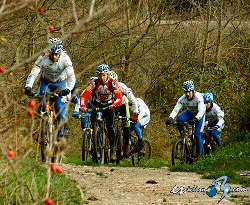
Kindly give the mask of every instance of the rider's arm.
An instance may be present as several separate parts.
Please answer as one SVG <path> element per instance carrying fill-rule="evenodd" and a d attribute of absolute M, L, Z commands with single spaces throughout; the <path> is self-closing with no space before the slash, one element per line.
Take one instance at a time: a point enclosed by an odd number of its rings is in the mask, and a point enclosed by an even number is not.
<path fill-rule="evenodd" d="M 216 103 L 213 103 L 213 107 L 216 111 L 218 119 L 218 121 L 217 125 L 221 127 L 225 126 L 224 125 L 224 111 L 222 110 L 221 109 Z"/>
<path fill-rule="evenodd" d="M 31 71 L 26 81 L 26 83 L 25 87 L 31 87 L 32 89 L 34 82 L 39 74 L 41 70 L 39 63 L 42 60 L 43 56 L 41 56 L 43 55 L 39 56 L 34 65 L 34 66 Z"/>
<path fill-rule="evenodd" d="M 182 107 L 184 102 L 185 96 L 185 94 L 179 98 L 176 104 L 169 117 L 170 118 L 174 119 L 175 118 Z"/>
<path fill-rule="evenodd" d="M 199 121 L 204 115 L 206 111 L 206 107 L 204 103 L 204 100 L 202 94 L 196 94 L 196 98 L 198 102 L 198 112 L 196 116 L 196 117 Z"/>
<path fill-rule="evenodd" d="M 130 103 L 131 101 L 132 104 L 131 109 L 134 115 L 139 113 L 139 111 L 137 101 L 135 97 L 132 92 L 133 91 L 129 92 L 128 93 L 127 97 Z"/>
<path fill-rule="evenodd" d="M 76 79 L 74 71 L 73 65 L 68 55 L 64 54 L 65 63 L 66 69 L 65 67 L 67 78 L 66 76 L 67 82 L 67 90 L 68 88 L 71 92 L 72 91 L 75 85 L 76 81 Z"/>
<path fill-rule="evenodd" d="M 114 92 L 113 90 L 113 92 L 115 97 L 115 101 L 113 103 L 114 106 L 117 107 L 121 105 L 122 103 L 122 93 L 120 89 L 120 86 L 119 86 L 117 81 L 113 81 L 112 84 Z"/>

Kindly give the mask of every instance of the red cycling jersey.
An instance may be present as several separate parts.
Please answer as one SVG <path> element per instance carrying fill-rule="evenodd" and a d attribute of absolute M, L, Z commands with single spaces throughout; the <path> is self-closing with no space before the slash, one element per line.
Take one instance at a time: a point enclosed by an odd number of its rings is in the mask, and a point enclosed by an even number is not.
<path fill-rule="evenodd" d="M 85 91 L 83 93 L 80 99 L 80 106 L 82 107 L 86 107 L 86 102 L 92 93 L 95 92 L 95 94 L 93 98 L 93 100 L 103 105 L 112 104 L 116 107 L 121 105 L 122 101 L 122 94 L 120 90 L 120 86 L 119 86 L 118 82 L 113 79 L 109 78 L 105 83 L 101 82 L 98 78 L 89 82 L 87 87 Z"/>

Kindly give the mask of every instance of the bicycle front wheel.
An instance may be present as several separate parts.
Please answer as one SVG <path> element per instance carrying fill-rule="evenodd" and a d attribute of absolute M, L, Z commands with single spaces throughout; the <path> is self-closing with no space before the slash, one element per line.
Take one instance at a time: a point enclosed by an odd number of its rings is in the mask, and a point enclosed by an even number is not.
<path fill-rule="evenodd" d="M 92 138 L 91 140 L 92 136 L 90 130 L 85 130 L 83 136 L 82 151 L 82 161 L 85 161 L 90 159 L 91 155 L 92 143 Z"/>
<path fill-rule="evenodd" d="M 41 154 L 42 162 L 46 162 L 48 159 L 48 155 L 47 157 L 49 146 L 49 126 L 48 122 L 44 119 L 42 119 L 42 123 L 41 138 L 40 142 Z"/>
<path fill-rule="evenodd" d="M 100 144 L 101 144 L 99 139 L 100 139 L 101 134 L 100 130 L 101 131 L 99 127 L 96 125 L 94 125 L 93 138 L 92 137 L 93 143 L 92 156 L 92 160 L 94 163 L 98 163 L 98 159 L 100 159 Z"/>
<path fill-rule="evenodd" d="M 123 142 L 123 138 L 121 130 L 118 130 L 116 139 L 117 141 L 117 146 L 116 153 L 117 159 L 116 163 L 119 164 L 121 159 L 122 159 L 123 147 L 122 148 Z"/>
<path fill-rule="evenodd" d="M 172 164 L 173 166 L 180 165 L 184 165 L 186 162 L 186 149 L 182 139 L 177 139 L 174 144 L 172 150 Z"/>
<path fill-rule="evenodd" d="M 143 139 L 144 145 L 144 146 L 141 151 L 133 153 L 132 158 L 132 164 L 135 166 L 142 166 L 142 167 L 146 166 L 150 163 L 152 156 L 152 148 L 151 144 L 148 139 Z"/>

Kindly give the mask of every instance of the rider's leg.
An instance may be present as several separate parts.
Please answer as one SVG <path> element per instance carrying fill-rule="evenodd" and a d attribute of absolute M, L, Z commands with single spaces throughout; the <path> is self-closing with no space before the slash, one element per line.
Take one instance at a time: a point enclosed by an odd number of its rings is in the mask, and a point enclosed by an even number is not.
<path fill-rule="evenodd" d="M 137 124 L 131 124 L 130 129 L 130 131 L 133 131 L 134 130 L 138 138 L 138 144 L 137 151 L 139 151 L 143 148 L 144 144 L 143 143 L 142 132 L 141 127 L 142 127 L 140 122 L 135 123 Z"/>
<path fill-rule="evenodd" d="M 196 138 L 196 144 L 197 154 L 198 152 L 199 156 L 202 156 L 203 140 L 204 142 L 203 135 L 202 137 L 203 133 L 203 132 L 205 121 L 205 116 L 203 116 L 196 124 L 196 126 L 194 134 Z"/>
<path fill-rule="evenodd" d="M 67 105 L 69 105 L 65 102 L 66 100 L 66 96 L 62 96 L 64 97 L 57 97 L 55 100 L 55 108 L 57 116 L 57 124 L 60 126 L 59 131 L 59 136 L 63 137 L 64 136 L 64 132 L 65 126 L 68 120 L 68 109 Z M 59 81 L 61 82 L 54 83 L 50 85 L 50 88 L 52 92 L 55 91 L 57 92 L 66 88 L 66 82 L 65 80 L 63 81 Z"/>
<path fill-rule="evenodd" d="M 218 146 L 221 146 L 222 144 L 219 134 L 220 134 L 220 131 L 218 130 L 213 130 L 211 134 L 214 138 L 214 139 Z"/>
<path fill-rule="evenodd" d="M 111 161 L 116 161 L 116 155 L 115 151 L 116 147 L 116 142 L 114 128 L 114 120 L 115 112 L 116 111 L 108 109 L 110 110 L 107 110 L 103 111 L 103 116 L 105 119 L 106 124 L 109 137 L 110 145 L 111 149 L 110 150 L 110 155 Z"/>
<path fill-rule="evenodd" d="M 179 122 L 186 122 L 193 118 L 193 117 L 192 113 L 188 110 L 186 110 L 181 113 L 180 114 L 177 118 L 176 121 Z M 180 135 L 183 131 L 183 125 L 179 124 L 178 125 L 178 129 L 180 133 Z"/>

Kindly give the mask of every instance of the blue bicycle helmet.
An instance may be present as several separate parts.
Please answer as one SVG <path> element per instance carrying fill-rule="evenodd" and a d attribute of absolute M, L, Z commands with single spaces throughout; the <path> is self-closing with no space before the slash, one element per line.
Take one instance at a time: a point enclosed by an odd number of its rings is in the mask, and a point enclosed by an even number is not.
<path fill-rule="evenodd" d="M 118 81 L 118 76 L 116 72 L 112 70 L 111 72 L 110 70 L 110 77 L 117 81 Z"/>
<path fill-rule="evenodd" d="M 53 47 L 52 47 L 50 51 L 55 54 L 60 53 L 62 52 L 63 48 L 63 42 L 59 39 L 61 38 L 51 38 L 48 43 L 48 46 L 50 46 L 54 44 L 57 44 Z"/>
<path fill-rule="evenodd" d="M 204 96 L 204 103 L 210 102 L 209 103 L 213 102 L 214 98 L 214 97 L 212 93 L 205 93 Z"/>
<path fill-rule="evenodd" d="M 98 74 L 109 74 L 110 70 L 109 66 L 105 64 L 102 64 L 98 66 L 96 72 Z"/>
<path fill-rule="evenodd" d="M 185 92 L 189 92 L 194 90 L 194 85 L 193 81 L 189 80 L 190 81 L 185 81 L 183 84 L 183 88 Z"/>

